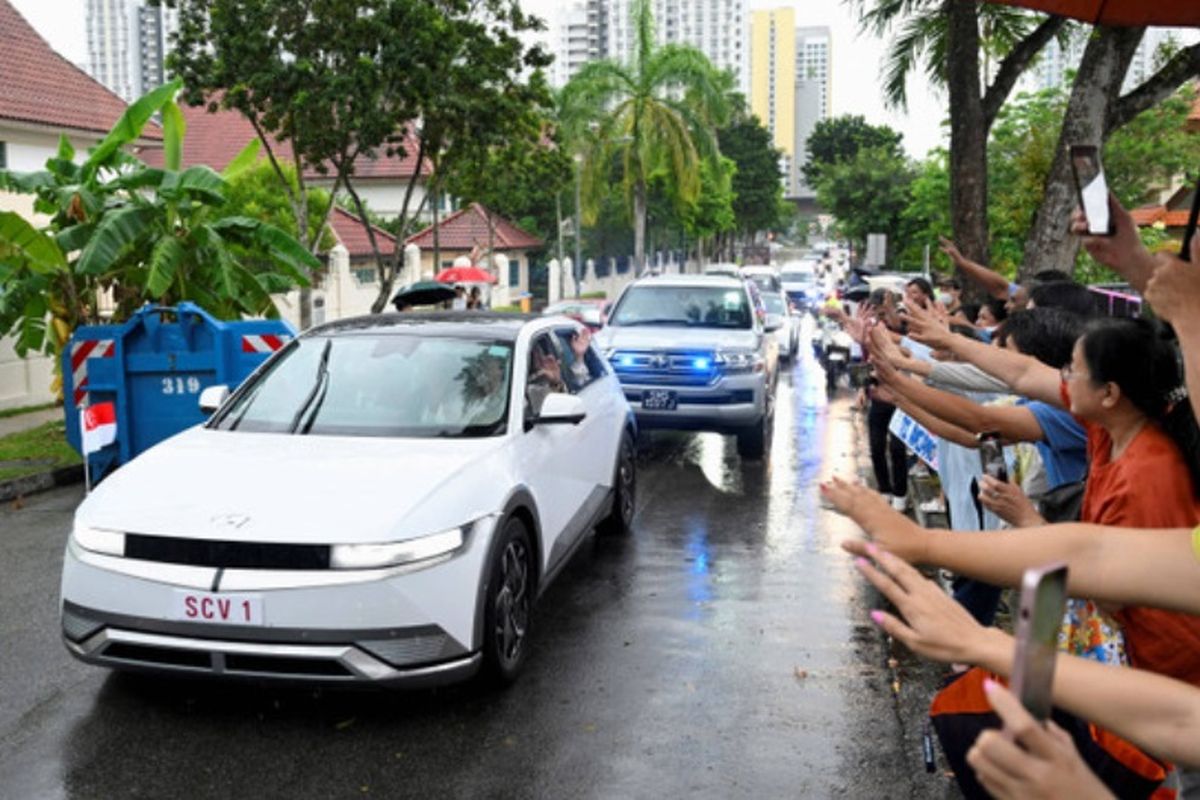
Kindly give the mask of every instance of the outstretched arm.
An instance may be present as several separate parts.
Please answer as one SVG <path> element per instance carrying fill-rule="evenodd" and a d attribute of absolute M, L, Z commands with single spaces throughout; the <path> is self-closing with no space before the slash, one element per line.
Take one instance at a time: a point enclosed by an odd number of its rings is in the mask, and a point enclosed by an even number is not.
<path fill-rule="evenodd" d="M 1160 757 L 1190 765 L 1200 764 L 1200 738 L 1194 734 L 1200 727 L 1200 688 L 1156 674 L 1134 669 L 1117 669 L 1092 661 L 1060 654 L 1057 658 L 1052 691 L 1055 705 L 1131 740 Z M 1012 637 L 998 629 L 981 627 L 959 604 L 945 594 L 939 586 L 890 553 L 875 550 L 875 565 L 862 558 L 856 563 L 860 571 L 897 607 L 900 618 L 877 610 L 871 617 L 888 633 L 919 654 L 937 660 L 971 663 L 1006 677 L 1012 674 L 1015 647 Z"/>
<path fill-rule="evenodd" d="M 939 237 L 941 251 L 948 256 L 958 269 L 962 271 L 965 275 L 977 283 L 993 298 L 1003 300 L 1008 299 L 1010 282 L 1000 274 L 989 268 L 965 257 L 957 247 L 954 242 L 945 237 Z"/>
<path fill-rule="evenodd" d="M 874 543 L 909 562 L 942 567 L 966 576 L 1001 586 L 1018 586 L 1026 569 L 1060 560 L 1069 566 L 1069 589 L 1071 595 L 1124 605 L 1141 605 L 1200 614 L 1200 562 L 1192 551 L 1192 530 L 1119 528 L 1082 523 L 1067 523 L 991 532 L 960 532 L 926 529 L 891 508 L 883 498 L 868 488 L 836 479 L 822 486 L 823 493 L 838 511 L 852 518 Z M 842 548 L 860 555 L 867 553 L 868 541 L 846 540 Z"/>

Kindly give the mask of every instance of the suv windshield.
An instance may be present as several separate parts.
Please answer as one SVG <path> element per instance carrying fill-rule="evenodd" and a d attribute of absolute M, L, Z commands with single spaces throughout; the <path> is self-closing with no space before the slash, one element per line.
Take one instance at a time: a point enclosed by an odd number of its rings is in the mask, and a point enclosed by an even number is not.
<path fill-rule="evenodd" d="M 753 281 L 757 285 L 759 289 L 765 292 L 780 291 L 780 279 L 775 274 L 765 273 L 750 273 L 745 276 L 747 280 Z"/>
<path fill-rule="evenodd" d="M 782 295 L 777 292 L 763 292 L 763 298 L 764 304 L 768 313 L 773 314 L 784 314 L 788 313 Z"/>
<path fill-rule="evenodd" d="M 393 437 L 457 437 L 497 435 L 504 432 L 507 416 L 512 360 L 511 343 L 391 333 L 377 336 L 361 335 L 297 339 L 263 374 L 243 389 L 209 426 L 222 430 L 325 435 Z"/>
<path fill-rule="evenodd" d="M 753 319 L 746 291 L 735 287 L 707 286 L 656 286 L 645 285 L 632 287 L 626 291 L 610 320 L 610 324 L 621 326 L 654 325 L 671 325 L 722 328 L 751 328 Z"/>
<path fill-rule="evenodd" d="M 810 284 L 815 282 L 815 277 L 814 273 L 805 271 L 788 271 L 782 273 L 781 279 L 785 283 L 801 283 Z"/>

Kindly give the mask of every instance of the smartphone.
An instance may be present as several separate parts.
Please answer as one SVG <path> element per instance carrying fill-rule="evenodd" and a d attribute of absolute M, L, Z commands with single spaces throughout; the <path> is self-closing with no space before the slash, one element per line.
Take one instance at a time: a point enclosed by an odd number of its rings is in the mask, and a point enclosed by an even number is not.
<path fill-rule="evenodd" d="M 1015 655 L 1011 683 L 1011 689 L 1031 715 L 1040 720 L 1048 719 L 1052 706 L 1052 685 L 1057 648 L 1057 638 L 1065 608 L 1068 570 L 1066 564 L 1061 562 L 1026 570 L 1023 577 L 1016 631 Z"/>
<path fill-rule="evenodd" d="M 848 366 L 849 383 L 852 388 L 867 388 L 877 384 L 877 380 L 874 375 L 874 366 L 868 362 L 852 363 Z"/>
<path fill-rule="evenodd" d="M 1075 181 L 1078 200 L 1087 220 L 1088 232 L 1092 235 L 1107 236 L 1116 233 L 1109 207 L 1108 190 L 1097 147 L 1092 145 L 1071 145 L 1069 149 L 1069 157 Z"/>
<path fill-rule="evenodd" d="M 980 433 L 977 438 L 979 442 L 979 452 L 983 473 L 1003 482 L 1008 482 L 1008 475 L 1001 435 L 997 432 L 992 431 Z"/>

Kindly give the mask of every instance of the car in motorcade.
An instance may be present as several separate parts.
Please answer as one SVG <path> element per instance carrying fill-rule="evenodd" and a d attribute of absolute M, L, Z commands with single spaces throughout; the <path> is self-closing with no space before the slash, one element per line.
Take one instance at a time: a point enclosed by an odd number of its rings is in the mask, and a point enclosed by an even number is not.
<path fill-rule="evenodd" d="M 765 265 L 742 266 L 740 274 L 743 278 L 753 283 L 757 288 L 764 306 L 764 313 L 776 317 L 780 324 L 774 335 L 778 344 L 779 358 L 784 361 L 791 361 L 797 353 L 801 323 L 801 312 L 785 295 L 779 273 L 773 266 Z"/>
<path fill-rule="evenodd" d="M 739 278 L 716 276 L 669 276 L 646 277 L 627 286 L 595 341 L 615 371 L 640 427 L 714 431 L 736 435 L 739 453 L 748 458 L 760 458 L 769 446 L 778 369 L 778 345 L 773 334 L 781 323 L 760 306 L 755 285 Z"/>
<path fill-rule="evenodd" d="M 715 276 L 738 277 L 740 268 L 737 264 L 723 262 L 714 262 L 704 266 L 704 275 Z"/>
<path fill-rule="evenodd" d="M 813 262 L 800 261 L 784 264 L 780 272 L 782 288 L 789 301 L 798 309 L 804 311 L 813 311 L 824 301 L 825 297 Z"/>
<path fill-rule="evenodd" d="M 610 305 L 607 300 L 601 299 L 580 298 L 576 299 L 563 300 L 549 305 L 542 311 L 543 316 L 550 316 L 561 315 L 575 320 L 583 324 L 593 331 L 597 331 L 603 327 Z"/>
<path fill-rule="evenodd" d="M 585 339 L 572 319 L 468 311 L 374 315 L 320 325 L 294 339 L 235 390 L 211 386 L 199 395 L 209 420 L 156 445 L 106 478 L 78 507 L 65 553 L 61 585 L 61 626 L 66 649 L 83 661 L 112 668 L 203 676 L 358 685 L 418 686 L 451 682 L 482 673 L 503 684 L 516 678 L 529 652 L 535 603 L 593 528 L 621 532 L 631 525 L 636 488 L 635 421 L 611 367 Z"/>

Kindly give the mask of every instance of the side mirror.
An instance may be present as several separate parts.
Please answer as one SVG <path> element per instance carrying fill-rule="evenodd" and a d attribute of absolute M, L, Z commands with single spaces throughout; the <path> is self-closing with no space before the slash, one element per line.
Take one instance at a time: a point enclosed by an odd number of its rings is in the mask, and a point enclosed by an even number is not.
<path fill-rule="evenodd" d="M 229 386 L 223 385 L 208 386 L 202 391 L 199 397 L 199 407 L 202 413 L 206 415 L 210 415 L 218 409 L 226 400 L 230 394 Z"/>
<path fill-rule="evenodd" d="M 781 314 L 767 314 L 764 323 L 764 331 L 770 333 L 778 330 L 784 326 L 784 320 Z"/>
<path fill-rule="evenodd" d="M 563 393 L 551 393 L 545 396 L 539 414 L 533 422 L 537 425 L 567 424 L 574 425 L 580 423 L 586 416 L 583 400 L 577 396 Z"/>

